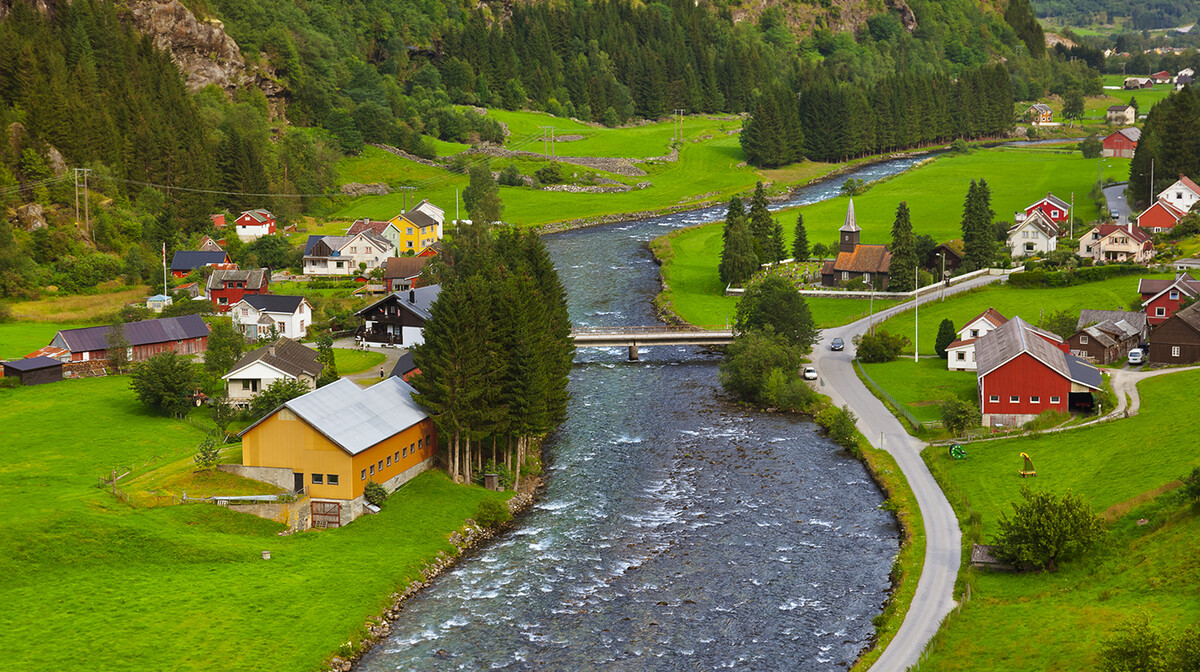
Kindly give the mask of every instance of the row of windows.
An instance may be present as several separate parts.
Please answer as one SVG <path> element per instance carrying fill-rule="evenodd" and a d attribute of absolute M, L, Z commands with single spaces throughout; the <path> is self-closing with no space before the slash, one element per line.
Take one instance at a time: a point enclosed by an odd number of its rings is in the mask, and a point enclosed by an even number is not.
<path fill-rule="evenodd" d="M 339 485 L 339 474 L 322 474 L 314 473 L 310 475 L 312 484 L 318 484 Z"/>
<path fill-rule="evenodd" d="M 990 395 L 989 400 L 990 403 L 1000 403 L 1000 395 Z M 1021 398 L 1017 395 L 1012 395 L 1008 397 L 1010 403 L 1019 403 Z M 1029 403 L 1040 404 L 1040 396 L 1029 396 Z M 1050 396 L 1050 404 L 1060 404 L 1060 396 Z"/>
<path fill-rule="evenodd" d="M 385 460 L 379 460 L 377 465 L 370 465 L 369 469 L 363 469 L 360 473 L 360 480 L 366 480 L 368 473 L 373 477 L 377 471 L 382 472 L 385 466 L 392 466 L 393 463 L 398 464 L 402 457 L 406 458 L 412 455 L 416 455 L 418 451 L 427 448 L 431 448 L 431 435 L 426 435 L 424 439 L 418 438 L 417 442 L 394 452 L 392 456 L 387 456 Z"/>

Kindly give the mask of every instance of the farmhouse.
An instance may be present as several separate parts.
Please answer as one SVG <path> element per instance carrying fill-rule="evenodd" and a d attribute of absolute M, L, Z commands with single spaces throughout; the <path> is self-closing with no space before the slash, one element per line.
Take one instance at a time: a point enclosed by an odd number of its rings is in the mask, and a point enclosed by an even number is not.
<path fill-rule="evenodd" d="M 1066 345 L 1057 336 L 1031 326 L 1019 317 L 1015 317 L 976 342 L 978 364 L 978 390 L 984 427 L 1014 427 L 1022 425 L 1049 409 L 1064 412 L 1075 406 L 1091 407 L 1092 393 L 1100 389 L 1103 380 L 1098 369 L 1081 359 L 1066 352 Z"/>
<path fill-rule="evenodd" d="M 1052 221 L 1040 210 L 1034 210 L 1032 214 L 1009 229 L 1007 244 L 1010 249 L 1011 256 L 1015 258 L 1031 256 L 1052 252 L 1056 249 L 1059 229 L 1058 225 Z"/>
<path fill-rule="evenodd" d="M 1195 280 L 1188 273 L 1179 274 L 1174 280 L 1140 279 L 1138 290 L 1143 300 L 1142 303 L 1148 324 L 1152 327 L 1159 325 L 1175 314 L 1184 300 L 1191 300 L 1200 295 L 1200 281 Z"/>
<path fill-rule="evenodd" d="M 1158 194 L 1158 201 L 1167 203 L 1173 207 L 1185 213 L 1190 211 L 1192 207 L 1200 198 L 1200 187 L 1188 177 L 1181 174 L 1178 180 Z"/>
<path fill-rule="evenodd" d="M 1147 339 L 1148 327 L 1145 314 L 1141 312 L 1093 310 L 1082 310 L 1077 325 L 1077 332 L 1067 339 L 1070 353 L 1093 363 L 1108 364 L 1119 362 L 1125 359 L 1129 351 Z"/>
<path fill-rule="evenodd" d="M 3 363 L 3 378 L 14 378 L 20 381 L 22 385 L 33 385 L 54 382 L 63 380 L 63 362 L 52 357 L 38 356 Z"/>
<path fill-rule="evenodd" d="M 1146 89 L 1153 88 L 1154 82 L 1150 78 L 1136 77 L 1127 77 L 1124 81 L 1123 88 L 1127 90 Z"/>
<path fill-rule="evenodd" d="M 170 268 L 173 277 L 182 278 L 194 270 L 208 266 L 219 268 L 237 268 L 236 264 L 232 264 L 227 252 L 219 251 L 176 251 L 173 256 Z"/>
<path fill-rule="evenodd" d="M 215 270 L 210 276 L 206 285 L 206 297 L 213 302 L 214 308 L 220 312 L 226 312 L 234 304 L 241 300 L 245 295 L 260 294 L 267 294 L 270 281 L 270 270 L 266 268 L 240 270 Z"/>
<path fill-rule="evenodd" d="M 294 339 L 304 338 L 307 334 L 307 329 L 312 323 L 312 307 L 303 296 L 251 294 L 245 296 L 237 303 L 232 306 L 230 311 L 235 329 L 242 333 L 249 339 L 269 338 L 273 335 L 279 335 Z"/>
<path fill-rule="evenodd" d="M 1150 235 L 1137 226 L 1109 224 L 1102 224 L 1084 233 L 1080 238 L 1078 254 L 1081 257 L 1090 257 L 1096 262 L 1124 262 L 1129 261 L 1141 264 L 1149 263 L 1155 253 L 1153 242 Z"/>
<path fill-rule="evenodd" d="M 1042 103 L 1036 103 L 1026 110 L 1026 116 L 1032 124 L 1037 125 L 1044 124 L 1052 122 L 1053 111 L 1050 107 Z"/>
<path fill-rule="evenodd" d="M 395 250 L 391 242 L 371 231 L 363 231 L 351 236 L 332 236 L 310 237 L 303 259 L 305 275 L 347 275 L 358 272 L 361 263 L 368 269 L 373 269 L 382 265 L 385 259 L 393 255 Z"/>
<path fill-rule="evenodd" d="M 394 252 L 402 248 L 400 231 L 395 224 L 390 221 L 379 221 L 367 219 L 361 219 L 355 221 L 346 231 L 346 236 L 353 236 L 365 231 L 369 231 L 384 239 L 388 240 L 392 245 Z"/>
<path fill-rule="evenodd" d="M 1174 228 L 1187 213 L 1162 200 L 1158 200 L 1151 206 L 1137 216 L 1137 224 L 1139 228 L 1155 233 L 1165 232 Z"/>
<path fill-rule="evenodd" d="M 1156 84 L 1166 84 L 1172 82 L 1173 78 L 1168 71 L 1163 70 L 1155 73 L 1150 76 L 1150 79 Z"/>
<path fill-rule="evenodd" d="M 1150 336 L 1149 359 L 1154 364 L 1190 364 L 1200 361 L 1200 304 L 1194 303 L 1176 312 L 1154 327 Z"/>
<path fill-rule="evenodd" d="M 420 274 L 428 262 L 429 257 L 417 256 L 415 257 L 392 257 L 387 260 L 384 273 L 384 287 L 387 292 L 405 291 L 419 287 Z"/>
<path fill-rule="evenodd" d="M 420 254 L 429 246 L 441 240 L 443 235 L 444 211 L 425 200 L 411 210 L 402 212 L 388 221 L 398 229 L 400 237 L 397 249 L 406 252 L 411 251 L 415 254 Z"/>
<path fill-rule="evenodd" d="M 1106 118 L 1109 123 L 1123 125 L 1131 125 L 1136 122 L 1136 114 L 1137 110 L 1132 105 L 1125 104 L 1121 105 L 1114 105 L 1107 108 L 1106 114 Z"/>
<path fill-rule="evenodd" d="M 345 378 L 289 401 L 242 432 L 244 467 L 253 467 L 276 482 L 290 476 L 295 490 L 306 489 L 312 501 L 312 527 L 335 527 L 347 524 L 370 509 L 363 495 L 367 483 L 377 482 L 390 492 L 433 465 L 437 433 L 427 413 L 411 399 L 415 390 L 399 378 L 391 377 L 366 389 Z"/>
<path fill-rule="evenodd" d="M 198 354 L 206 351 L 209 327 L 198 314 L 175 317 L 152 319 L 123 325 L 124 335 L 130 350 L 130 361 L 143 361 L 161 352 L 172 351 L 182 355 Z M 108 351 L 113 325 L 60 330 L 51 342 L 51 346 L 69 351 L 71 361 L 108 360 Z"/>
<path fill-rule="evenodd" d="M 324 365 L 317 361 L 317 352 L 287 337 L 281 337 L 273 343 L 244 354 L 221 379 L 226 380 L 228 401 L 235 406 L 246 407 L 259 392 L 278 380 L 298 380 L 314 390 Z"/>
<path fill-rule="evenodd" d="M 935 274 L 940 275 L 943 271 L 954 272 L 961 266 L 963 255 L 963 242 L 960 238 L 942 243 L 932 249 L 926 259 L 926 267 L 935 271 Z"/>
<path fill-rule="evenodd" d="M 1141 133 L 1140 129 L 1136 127 L 1129 127 L 1117 131 L 1104 138 L 1102 142 L 1102 156 L 1107 157 L 1132 158 L 1136 150 Z"/>
<path fill-rule="evenodd" d="M 859 243 L 861 230 L 856 223 L 853 201 L 851 197 L 844 225 L 840 229 L 839 253 L 835 259 L 825 262 L 822 269 L 822 285 L 832 287 L 858 281 L 882 289 L 887 288 L 891 259 L 892 255 L 885 245 L 864 245 Z"/>
<path fill-rule="evenodd" d="M 440 285 L 432 285 L 409 290 L 407 293 L 397 291 L 359 311 L 355 314 L 364 319 L 364 325 L 356 334 L 356 338 L 366 342 L 392 346 L 402 345 L 407 346 L 418 345 L 424 342 L 423 327 L 430 314 L 431 307 L 440 292 Z"/>
<path fill-rule="evenodd" d="M 242 212 L 235 220 L 235 230 L 238 237 L 244 242 L 250 242 L 266 235 L 274 234 L 276 230 L 276 220 L 273 214 L 262 208 Z"/>
<path fill-rule="evenodd" d="M 1060 227 L 1068 223 L 1070 207 L 1068 203 L 1048 192 L 1047 196 L 1026 207 L 1024 211 L 1016 213 L 1014 219 L 1018 223 L 1038 212 Z"/>
<path fill-rule="evenodd" d="M 1009 320 L 993 308 L 989 308 L 968 322 L 958 332 L 958 338 L 947 347 L 947 366 L 949 370 L 964 371 L 973 371 L 977 369 L 975 347 L 975 343 L 978 339 L 994 330 Z"/>

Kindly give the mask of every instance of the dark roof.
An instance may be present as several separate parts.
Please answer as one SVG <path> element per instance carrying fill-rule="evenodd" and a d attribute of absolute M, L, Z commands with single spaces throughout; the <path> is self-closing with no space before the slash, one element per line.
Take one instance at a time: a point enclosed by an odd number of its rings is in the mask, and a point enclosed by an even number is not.
<path fill-rule="evenodd" d="M 209 290 L 224 289 L 224 282 L 244 281 L 246 289 L 261 289 L 269 283 L 270 276 L 268 268 L 234 270 L 216 269 L 208 279 L 207 287 Z"/>
<path fill-rule="evenodd" d="M 257 361 L 261 361 L 295 377 L 305 373 L 315 377 L 319 375 L 324 365 L 317 361 L 318 352 L 286 337 L 281 337 L 275 342 L 244 354 L 225 376 L 227 376 Z"/>
<path fill-rule="evenodd" d="M 411 210 L 405 213 L 402 213 L 401 218 L 419 227 L 436 227 L 438 222 L 424 212 L 417 210 Z"/>
<path fill-rule="evenodd" d="M 1074 355 L 1063 353 L 1065 360 L 1070 372 L 1069 378 L 1073 381 L 1097 390 L 1101 388 L 1103 381 L 1102 373 L 1094 366 L 1090 364 L 1085 360 Z"/>
<path fill-rule="evenodd" d="M 409 373 L 415 370 L 416 368 L 411 351 L 408 351 L 398 359 L 391 372 L 390 375 L 402 378 Z"/>
<path fill-rule="evenodd" d="M 172 271 L 189 271 L 209 265 L 227 263 L 227 253 L 223 251 L 175 251 L 170 267 Z"/>
<path fill-rule="evenodd" d="M 414 290 L 395 292 L 366 307 L 355 313 L 357 315 L 363 315 L 374 308 L 386 302 L 393 302 L 398 306 L 424 319 L 428 319 L 430 315 L 430 308 L 440 292 L 440 284 L 436 284 L 418 288 Z"/>
<path fill-rule="evenodd" d="M 354 235 L 363 231 L 371 231 L 382 236 L 384 231 L 390 226 L 392 226 L 391 222 L 387 221 L 380 221 L 365 219 L 357 220 L 346 230 L 346 235 Z"/>
<path fill-rule="evenodd" d="M 1101 375 L 1097 369 L 1079 358 L 1067 354 L 1039 334 L 1052 335 L 1030 325 L 1019 317 L 1014 317 L 996 329 L 982 337 L 976 342 L 976 356 L 978 376 L 982 378 L 1023 353 L 1027 353 L 1042 364 L 1069 380 L 1099 390 Z"/>
<path fill-rule="evenodd" d="M 1077 324 L 1077 329 L 1081 330 L 1088 326 L 1097 326 L 1103 329 L 1107 328 L 1106 322 L 1119 328 L 1121 321 L 1126 323 L 1133 329 L 1140 333 L 1144 331 L 1147 321 L 1145 313 L 1140 311 L 1101 310 L 1083 309 Z"/>
<path fill-rule="evenodd" d="M 62 366 L 63 362 L 55 358 L 41 356 L 11 361 L 2 363 L 4 367 L 24 372 Z"/>
<path fill-rule="evenodd" d="M 1174 313 L 1173 317 L 1178 319 L 1200 333 L 1200 303 L 1194 303 Z"/>
<path fill-rule="evenodd" d="M 304 296 L 294 296 L 261 294 L 243 295 L 242 301 L 244 301 L 259 311 L 292 314 L 298 309 L 304 300 Z"/>
<path fill-rule="evenodd" d="M 389 257 L 386 261 L 386 265 L 384 275 L 384 279 L 410 278 L 418 276 L 424 267 L 428 262 L 429 257 Z"/>
<path fill-rule="evenodd" d="M 210 329 L 199 315 L 192 314 L 176 317 L 162 318 L 124 324 L 125 337 L 131 346 L 135 346 L 184 340 L 209 336 Z M 106 325 L 59 331 L 58 335 L 71 352 L 78 352 L 104 350 L 108 348 L 108 337 L 113 325 Z"/>
<path fill-rule="evenodd" d="M 855 247 L 853 252 L 840 252 L 833 264 L 833 272 L 838 273 L 845 271 L 860 273 L 888 273 L 892 256 L 885 245 L 864 245 L 860 244 Z"/>
<path fill-rule="evenodd" d="M 326 236 L 323 235 L 309 235 L 305 244 L 304 255 L 309 256 L 313 247 Z"/>

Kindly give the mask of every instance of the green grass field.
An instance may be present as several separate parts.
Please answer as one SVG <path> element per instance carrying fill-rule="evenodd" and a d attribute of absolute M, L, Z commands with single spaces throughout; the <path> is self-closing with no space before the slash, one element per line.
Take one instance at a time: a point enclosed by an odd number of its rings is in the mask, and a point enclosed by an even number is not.
<path fill-rule="evenodd" d="M 946 367 L 946 360 L 936 357 L 922 357 L 916 364 L 909 356 L 885 363 L 863 364 L 864 372 L 889 394 L 920 422 L 940 421 L 940 403 L 953 396 L 974 400 L 976 392 L 976 374 L 970 371 L 949 371 Z"/>
<path fill-rule="evenodd" d="M 187 457 L 204 435 L 188 424 L 150 414 L 134 398 L 126 377 L 108 377 L 0 391 L 0 433 L 8 454 L 0 472 L 0 602 L 0 625 L 5 633 L 5 667 L 20 669 L 93 670 L 314 670 L 343 643 L 361 636 L 362 623 L 384 607 L 389 594 L 417 576 L 424 559 L 451 549 L 446 535 L 473 514 L 480 500 L 492 495 L 481 488 L 454 485 L 440 472 L 425 473 L 394 494 L 379 516 L 367 516 L 342 529 L 278 537 L 279 524 L 205 504 L 151 508 L 132 508 L 95 487 L 98 475 L 118 465 L 139 464 L 158 455 Z M 272 560 L 262 561 L 262 550 L 271 550 Z"/>
<path fill-rule="evenodd" d="M 22 358 L 26 355 L 49 344 L 59 330 L 90 326 L 85 324 L 72 323 L 28 322 L 16 322 L 0 323 L 0 361 L 5 361 Z"/>
<path fill-rule="evenodd" d="M 670 143 L 679 131 L 685 143 L 712 132 L 715 123 L 730 130 L 740 127 L 740 121 L 732 120 L 721 122 L 702 116 L 684 116 L 681 128 L 670 120 L 620 128 L 587 125 L 539 112 L 490 109 L 487 114 L 506 124 L 511 132 L 504 146 L 510 149 L 549 154 L 549 145 L 542 141 L 546 134 L 542 127 L 553 126 L 555 136 L 583 136 L 582 139 L 554 143 L 554 156 L 575 156 L 645 158 L 667 155 L 670 150 Z"/>
<path fill-rule="evenodd" d="M 1009 512 L 1022 484 L 1059 493 L 1069 488 L 1087 497 L 1095 508 L 1115 520 L 1099 547 L 1085 557 L 1065 562 L 1056 573 L 1009 574 L 964 569 L 972 599 L 943 625 L 922 665 L 937 670 L 1055 670 L 1096 669 L 1098 642 L 1125 618 L 1145 609 L 1158 624 L 1177 628 L 1200 620 L 1200 566 L 1196 555 L 1200 521 L 1195 508 L 1182 507 L 1173 492 L 1147 504 L 1157 490 L 1200 465 L 1192 437 L 1200 428 L 1200 416 L 1179 410 L 1191 406 L 1200 373 L 1186 372 L 1149 379 L 1141 384 L 1142 414 L 1129 419 L 1062 433 L 967 445 L 968 459 L 952 461 L 941 448 L 928 448 L 925 456 L 948 489 L 966 529 L 971 510 L 981 517 L 983 544 L 995 533 L 1000 512 Z M 1030 481 L 1017 477 L 1021 451 L 1032 455 L 1039 476 Z M 1136 525 L 1138 518 L 1150 521 L 1145 526 Z"/>
<path fill-rule="evenodd" d="M 349 375 L 363 372 L 378 366 L 387 359 L 384 353 L 375 351 L 340 348 L 333 348 L 335 363 L 340 375 Z"/>
<path fill-rule="evenodd" d="M 1006 317 L 1011 318 L 1018 315 L 1034 326 L 1038 325 L 1042 315 L 1062 310 L 1077 312 L 1083 309 L 1128 310 L 1130 303 L 1139 298 L 1136 290 L 1140 277 L 1167 278 L 1171 275 L 1148 273 L 1144 276 L 1126 276 L 1071 287 L 1036 289 L 1017 288 L 994 283 L 975 291 L 951 296 L 944 300 L 921 305 L 918 317 L 910 310 L 882 322 L 879 328 L 904 335 L 912 341 L 914 334 L 914 319 L 919 319 L 920 325 L 918 348 L 922 355 L 933 355 L 937 331 L 942 320 L 949 319 L 954 323 L 956 330 L 988 308 L 993 307 Z"/>
<path fill-rule="evenodd" d="M 1150 89 L 1131 90 L 1117 89 L 1105 89 L 1109 102 L 1103 106 L 1118 104 L 1129 104 L 1131 98 L 1137 97 L 1139 115 L 1147 114 L 1154 105 L 1175 91 L 1174 84 L 1156 84 Z M 1102 75 L 1103 86 L 1122 86 L 1124 79 L 1123 75 Z M 1135 76 L 1148 76 L 1148 74 L 1139 74 Z"/>

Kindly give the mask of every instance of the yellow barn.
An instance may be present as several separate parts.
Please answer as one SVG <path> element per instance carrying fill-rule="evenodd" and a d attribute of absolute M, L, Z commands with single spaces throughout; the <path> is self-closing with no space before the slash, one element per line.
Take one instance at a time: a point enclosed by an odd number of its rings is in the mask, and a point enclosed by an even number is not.
<path fill-rule="evenodd" d="M 244 475 L 276 483 L 285 482 L 289 471 L 294 490 L 307 489 L 312 502 L 312 527 L 332 527 L 346 524 L 370 509 L 363 496 L 365 485 L 374 480 L 390 492 L 433 465 L 437 438 L 433 422 L 422 408 L 411 399 L 415 389 L 395 376 L 365 389 L 345 378 L 289 401 L 242 431 Z"/>

